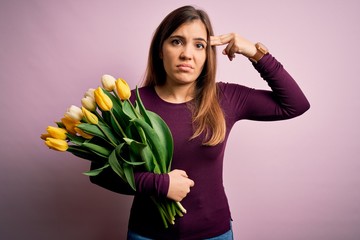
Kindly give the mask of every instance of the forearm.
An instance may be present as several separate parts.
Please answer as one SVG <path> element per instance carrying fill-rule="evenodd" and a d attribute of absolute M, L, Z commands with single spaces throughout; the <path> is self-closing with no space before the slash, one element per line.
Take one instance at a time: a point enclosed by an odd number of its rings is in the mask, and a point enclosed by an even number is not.
<path fill-rule="evenodd" d="M 248 106 L 249 118 L 255 120 L 277 120 L 293 118 L 300 115 L 309 109 L 310 105 L 307 99 L 298 85 L 289 73 L 284 68 L 281 63 L 276 60 L 271 54 L 267 54 L 257 63 L 253 63 L 255 69 L 259 72 L 261 76 L 269 85 L 272 91 L 254 90 L 251 95 L 251 100 Z"/>
<path fill-rule="evenodd" d="M 136 187 L 136 192 L 114 172 L 111 168 L 107 168 L 97 176 L 90 177 L 91 182 L 104 188 L 117 193 L 129 195 L 142 194 L 152 195 L 161 197 L 166 196 L 169 186 L 169 178 L 167 174 L 156 174 L 149 172 L 135 172 L 134 175 Z M 100 167 L 95 163 L 91 163 L 91 169 L 95 169 Z"/>
<path fill-rule="evenodd" d="M 289 117 L 294 117 L 300 115 L 309 109 L 310 105 L 305 95 L 291 75 L 285 70 L 281 63 L 276 60 L 273 56 L 269 55 L 270 56 L 265 56 L 261 64 L 254 64 L 255 66 L 261 73 L 262 78 L 267 81 L 274 94 L 281 105 L 282 109 L 286 112 Z"/>

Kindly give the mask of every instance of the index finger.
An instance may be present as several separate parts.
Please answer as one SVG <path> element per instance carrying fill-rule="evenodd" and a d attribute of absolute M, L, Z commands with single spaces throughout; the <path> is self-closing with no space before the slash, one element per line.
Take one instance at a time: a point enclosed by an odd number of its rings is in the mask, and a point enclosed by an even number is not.
<path fill-rule="evenodd" d="M 218 46 L 226 44 L 230 42 L 232 38 L 231 34 L 222 34 L 224 35 L 214 36 L 210 36 L 210 42 L 211 46 Z"/>

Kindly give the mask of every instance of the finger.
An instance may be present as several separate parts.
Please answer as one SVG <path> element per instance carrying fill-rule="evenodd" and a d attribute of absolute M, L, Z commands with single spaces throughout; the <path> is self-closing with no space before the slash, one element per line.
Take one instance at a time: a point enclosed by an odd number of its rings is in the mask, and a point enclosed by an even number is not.
<path fill-rule="evenodd" d="M 177 175 L 179 176 L 188 177 L 185 171 L 183 170 L 177 169 L 175 169 L 170 172 L 171 173 L 172 172 Z"/>
<path fill-rule="evenodd" d="M 230 56 L 234 54 L 233 50 L 232 50 L 234 45 L 234 41 L 231 41 L 226 47 L 223 52 L 225 56 L 226 55 Z"/>
<path fill-rule="evenodd" d="M 222 45 L 221 41 L 220 36 L 210 36 L 210 45 L 213 46 L 217 46 Z"/>
<path fill-rule="evenodd" d="M 186 172 L 182 170 L 178 170 L 180 171 L 180 175 L 184 177 L 188 178 L 188 176 Z"/>
<path fill-rule="evenodd" d="M 229 60 L 231 61 L 235 58 L 235 54 L 236 52 L 234 48 L 234 41 L 231 41 L 223 51 L 223 54 L 228 56 Z"/>
<path fill-rule="evenodd" d="M 194 187 L 195 184 L 193 180 L 189 180 L 192 181 L 190 183 L 190 187 Z"/>
<path fill-rule="evenodd" d="M 218 46 L 223 45 L 229 43 L 232 39 L 233 38 L 232 34 L 222 34 L 224 35 L 214 36 L 210 36 L 210 42 L 211 46 Z"/>

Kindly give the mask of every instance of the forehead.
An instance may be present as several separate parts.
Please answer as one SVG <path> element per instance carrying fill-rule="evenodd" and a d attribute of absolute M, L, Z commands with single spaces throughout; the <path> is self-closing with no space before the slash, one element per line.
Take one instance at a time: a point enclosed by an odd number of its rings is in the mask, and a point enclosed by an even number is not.
<path fill-rule="evenodd" d="M 207 39 L 207 33 L 206 28 L 204 24 L 201 20 L 195 20 L 188 22 L 184 23 L 177 28 L 170 36 L 176 35 L 185 36 L 183 37 L 200 38 Z"/>

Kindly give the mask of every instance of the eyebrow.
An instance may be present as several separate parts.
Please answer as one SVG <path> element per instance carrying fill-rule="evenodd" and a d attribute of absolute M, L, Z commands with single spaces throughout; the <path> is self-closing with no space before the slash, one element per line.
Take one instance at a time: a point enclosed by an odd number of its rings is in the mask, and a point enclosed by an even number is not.
<path fill-rule="evenodd" d="M 207 45 L 207 41 L 203 38 L 199 37 L 195 38 L 193 38 L 193 40 L 202 41 L 206 43 Z M 183 36 L 179 35 L 173 35 L 168 38 L 172 39 L 170 38 L 176 38 L 185 39 Z"/>

